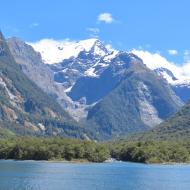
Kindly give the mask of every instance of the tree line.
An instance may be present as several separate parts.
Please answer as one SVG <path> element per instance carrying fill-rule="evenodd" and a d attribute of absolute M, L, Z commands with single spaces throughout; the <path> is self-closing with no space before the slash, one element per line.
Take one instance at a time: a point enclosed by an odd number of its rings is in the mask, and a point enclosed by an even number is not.
<path fill-rule="evenodd" d="M 67 161 L 76 160 L 84 160 L 92 162 L 102 162 L 106 160 L 109 156 L 109 152 L 105 145 L 89 141 L 85 141 L 79 140 L 69 139 L 58 137 L 47 138 L 27 137 L 16 138 L 6 139 L 0 140 L 0 159 L 6 159 L 29 160 L 69 160 Z"/>
<path fill-rule="evenodd" d="M 71 161 L 73 160 L 95 162 L 103 162 L 111 157 L 117 159 L 115 160 L 127 161 L 145 163 L 190 163 L 190 140 L 186 139 L 187 140 L 169 141 L 132 141 L 122 140 L 107 142 L 95 142 L 84 140 L 71 139 L 60 137 L 46 137 L 42 138 L 36 137 L 13 137 L 15 138 L 0 139 L 0 159 L 32 160 L 64 160 Z"/>

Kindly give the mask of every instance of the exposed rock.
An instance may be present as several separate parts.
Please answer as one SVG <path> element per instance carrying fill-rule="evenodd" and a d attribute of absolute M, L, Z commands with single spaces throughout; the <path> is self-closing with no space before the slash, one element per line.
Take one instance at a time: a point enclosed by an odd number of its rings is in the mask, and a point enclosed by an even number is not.
<path fill-rule="evenodd" d="M 138 88 L 139 94 L 139 100 L 138 98 L 139 106 L 140 116 L 143 123 L 150 127 L 154 127 L 163 121 L 158 115 L 158 111 L 156 109 L 153 105 L 153 102 L 151 93 L 147 86 L 142 82 L 139 82 Z"/>

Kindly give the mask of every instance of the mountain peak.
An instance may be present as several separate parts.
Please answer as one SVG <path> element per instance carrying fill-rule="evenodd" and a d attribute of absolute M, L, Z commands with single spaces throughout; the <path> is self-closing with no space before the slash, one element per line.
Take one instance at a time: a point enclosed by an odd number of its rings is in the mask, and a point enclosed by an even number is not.
<path fill-rule="evenodd" d="M 10 64 L 13 60 L 13 58 L 11 54 L 5 39 L 1 31 L 0 32 L 0 60 L 4 62 L 4 63 L 8 63 Z"/>
<path fill-rule="evenodd" d="M 3 35 L 1 31 L 0 32 L 0 54 L 1 54 L 5 46 L 5 40 Z"/>
<path fill-rule="evenodd" d="M 87 51 L 90 51 L 88 50 L 92 49 L 92 47 L 99 43 L 101 43 L 98 39 L 94 38 L 89 39 L 83 40 L 76 42 L 76 44 L 82 47 Z"/>
<path fill-rule="evenodd" d="M 28 44 L 32 46 L 35 50 L 41 53 L 44 63 L 48 64 L 52 64 L 59 63 L 66 59 L 68 59 L 72 57 L 78 57 L 78 56 L 81 52 L 85 52 L 98 56 L 104 56 L 110 53 L 114 50 L 108 46 L 104 45 L 104 43 L 99 40 L 95 38 L 90 38 L 92 39 L 88 39 L 79 41 L 62 40 L 44 39 L 37 42 L 33 43 L 28 42 Z"/>
<path fill-rule="evenodd" d="M 3 40 L 4 38 L 3 34 L 2 33 L 0 29 L 0 40 Z"/>
<path fill-rule="evenodd" d="M 15 59 L 17 63 L 25 65 L 27 63 L 32 64 L 30 65 L 35 65 L 42 64 L 41 54 L 35 51 L 31 46 L 27 44 L 22 40 L 21 39 L 16 37 L 11 37 L 13 38 L 9 38 L 6 40 L 10 50 Z"/>

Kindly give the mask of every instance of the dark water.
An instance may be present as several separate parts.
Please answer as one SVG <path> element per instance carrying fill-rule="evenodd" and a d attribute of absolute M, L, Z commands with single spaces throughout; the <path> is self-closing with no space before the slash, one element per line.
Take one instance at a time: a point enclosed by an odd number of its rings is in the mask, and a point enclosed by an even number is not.
<path fill-rule="evenodd" d="M 177 165 L 173 166 L 161 165 L 149 165 L 117 162 L 115 163 L 91 164 L 79 164 L 57 163 L 38 162 L 28 161 L 0 161 L 0 190 L 190 190 L 190 165 Z"/>

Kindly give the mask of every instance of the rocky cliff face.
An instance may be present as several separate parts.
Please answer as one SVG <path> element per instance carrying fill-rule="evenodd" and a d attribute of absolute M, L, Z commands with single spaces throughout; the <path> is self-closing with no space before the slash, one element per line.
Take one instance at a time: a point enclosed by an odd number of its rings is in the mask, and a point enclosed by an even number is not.
<path fill-rule="evenodd" d="M 53 97 L 65 108 L 68 106 L 73 106 L 72 103 L 66 95 L 64 91 L 65 91 L 65 88 L 61 85 L 55 83 L 54 78 L 54 72 L 46 65 L 42 62 L 41 54 L 40 53 L 35 51 L 32 47 L 21 40 L 17 38 L 13 37 L 15 38 L 9 38 L 7 41 L 10 50 L 15 60 L 19 65 L 24 73 L 33 81 L 45 92 L 52 96 Z"/>

